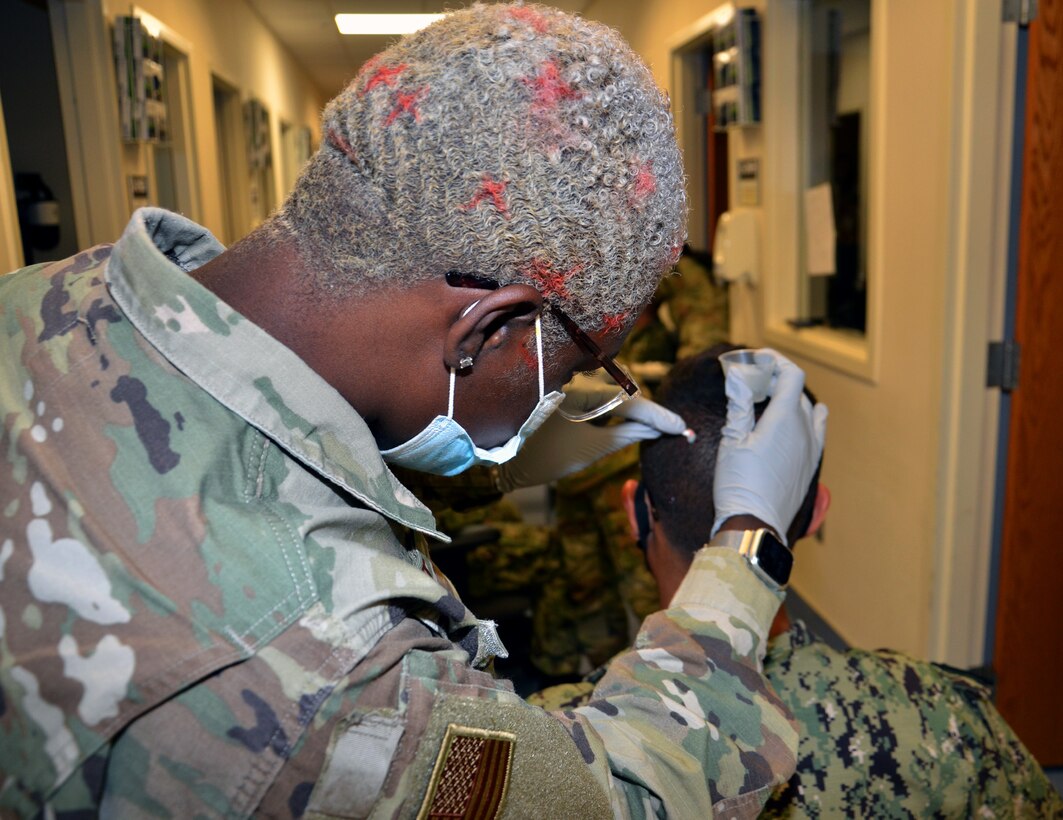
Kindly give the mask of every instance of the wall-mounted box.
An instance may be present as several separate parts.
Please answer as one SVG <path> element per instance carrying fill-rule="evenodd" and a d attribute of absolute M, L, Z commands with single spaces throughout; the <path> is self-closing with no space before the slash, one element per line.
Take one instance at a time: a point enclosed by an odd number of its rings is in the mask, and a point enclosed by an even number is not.
<path fill-rule="evenodd" d="M 712 62 L 713 80 L 712 103 L 716 130 L 759 124 L 761 119 L 760 20 L 755 9 L 744 8 L 735 10 L 730 20 L 714 31 Z"/>
<path fill-rule="evenodd" d="M 168 140 L 167 110 L 163 92 L 164 73 L 161 40 L 150 35 L 137 16 L 117 16 L 114 25 L 114 51 L 120 120 L 121 138 L 126 141 L 148 141 L 159 142 Z"/>

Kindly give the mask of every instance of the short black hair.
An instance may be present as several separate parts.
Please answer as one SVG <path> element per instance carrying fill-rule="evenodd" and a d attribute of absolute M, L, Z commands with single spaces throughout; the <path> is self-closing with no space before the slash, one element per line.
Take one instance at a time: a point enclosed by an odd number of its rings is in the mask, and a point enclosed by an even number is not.
<path fill-rule="evenodd" d="M 666 436 L 643 442 L 640 447 L 642 480 L 651 500 L 654 512 L 674 548 L 691 555 L 708 541 L 714 518 L 713 484 L 717 454 L 727 410 L 724 375 L 719 359 L 720 354 L 741 348 L 728 344 L 718 344 L 700 353 L 678 360 L 653 397 L 662 405 L 682 416 L 698 436 L 693 445 L 681 436 Z M 787 531 L 787 541 L 791 545 L 806 533 L 812 518 L 820 470 L 820 461 L 801 506 Z M 763 401 L 754 408 L 758 417 L 768 403 Z M 806 387 L 805 393 L 814 404 L 816 399 Z"/>

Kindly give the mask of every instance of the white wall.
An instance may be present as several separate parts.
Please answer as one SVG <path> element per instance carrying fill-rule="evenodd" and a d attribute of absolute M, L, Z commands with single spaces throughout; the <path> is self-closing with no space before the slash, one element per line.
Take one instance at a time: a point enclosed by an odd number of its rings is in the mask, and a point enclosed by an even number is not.
<path fill-rule="evenodd" d="M 831 411 L 823 478 L 835 497 L 822 542 L 803 541 L 797 552 L 794 586 L 851 644 L 868 647 L 887 646 L 962 663 L 979 661 L 968 652 L 978 635 L 954 643 L 939 633 L 949 628 L 949 618 L 934 620 L 932 610 L 941 609 L 941 576 L 954 570 L 940 559 L 939 480 L 942 469 L 943 385 L 964 359 L 946 359 L 945 330 L 954 312 L 945 295 L 953 292 L 950 239 L 956 228 L 952 220 L 956 118 L 954 72 L 958 7 L 955 3 L 886 3 L 879 7 L 879 82 L 871 87 L 877 125 L 872 184 L 875 188 L 870 267 L 878 292 L 871 329 L 874 357 L 865 376 L 853 375 L 791 350 L 791 354 L 808 373 L 808 382 Z M 669 48 L 719 3 L 690 0 L 595 0 L 584 15 L 616 26 L 650 65 L 659 83 L 673 92 Z M 731 331 L 747 343 L 764 337 L 763 293 L 750 290 L 732 302 L 737 321 Z M 764 108 L 765 127 L 733 133 L 730 158 L 759 157 L 767 188 L 778 170 L 766 152 L 763 133 L 774 111 Z M 984 545 L 948 553 L 948 561 L 981 561 L 989 549 Z M 764 253 L 766 278 L 796 276 L 796 268 L 777 266 Z M 759 3 L 766 32 L 773 25 L 772 2 Z M 766 53 L 764 77 L 770 82 L 772 53 Z M 982 440 L 972 437 L 967 448 L 981 451 Z M 797 193 L 775 191 L 774 203 Z"/>

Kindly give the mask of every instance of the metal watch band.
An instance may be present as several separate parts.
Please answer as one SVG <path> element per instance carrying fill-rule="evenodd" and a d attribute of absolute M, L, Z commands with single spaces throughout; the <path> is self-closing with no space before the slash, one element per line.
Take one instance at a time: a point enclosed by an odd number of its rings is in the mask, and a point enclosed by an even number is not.
<path fill-rule="evenodd" d="M 765 583 L 779 589 L 785 589 L 789 580 L 793 562 L 792 552 L 768 529 L 763 528 L 754 530 L 731 530 L 718 532 L 705 546 L 712 548 L 725 548 L 734 550 L 746 558 L 752 569 Z"/>

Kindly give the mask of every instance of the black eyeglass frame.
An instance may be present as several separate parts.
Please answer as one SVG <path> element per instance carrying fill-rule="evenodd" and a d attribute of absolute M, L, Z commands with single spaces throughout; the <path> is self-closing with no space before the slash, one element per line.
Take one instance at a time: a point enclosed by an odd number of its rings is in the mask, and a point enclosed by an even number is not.
<path fill-rule="evenodd" d="M 600 348 L 588 334 L 552 300 L 544 300 L 552 315 L 556 317 L 572 340 L 586 353 L 594 358 L 600 365 L 628 396 L 633 397 L 639 395 L 640 389 L 618 364 Z M 495 280 L 473 274 L 462 273 L 457 271 L 450 271 L 445 274 L 447 284 L 454 287 L 495 290 L 500 288 L 500 283 Z"/>

